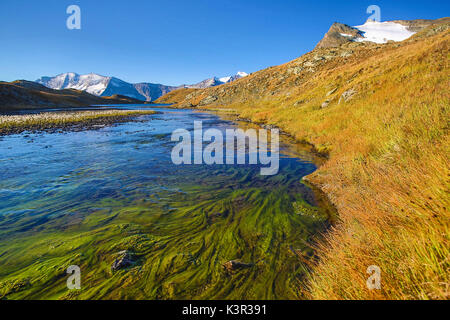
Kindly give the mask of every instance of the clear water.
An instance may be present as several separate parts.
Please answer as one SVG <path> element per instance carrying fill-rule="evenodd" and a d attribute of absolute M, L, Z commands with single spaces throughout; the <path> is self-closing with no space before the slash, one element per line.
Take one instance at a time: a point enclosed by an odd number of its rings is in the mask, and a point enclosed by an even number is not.
<path fill-rule="evenodd" d="M 317 168 L 310 160 L 300 160 L 290 144 L 282 143 L 279 175 L 264 177 L 259 174 L 259 166 L 241 165 L 173 165 L 170 156 L 174 143 L 170 141 L 170 134 L 177 128 L 192 130 L 194 120 L 203 120 L 203 128 L 235 128 L 237 124 L 212 114 L 193 111 L 155 108 L 160 114 L 142 116 L 133 121 L 88 131 L 56 133 L 29 133 L 0 137 L 0 294 L 7 298 L 87 298 L 91 299 L 114 298 L 149 299 L 188 298 L 298 298 L 301 294 L 299 287 L 305 268 L 296 256 L 295 249 L 311 254 L 306 243 L 324 224 L 324 217 L 302 215 L 295 203 L 300 203 L 308 211 L 315 210 L 314 194 L 299 181 Z M 75 297 L 68 295 L 58 266 L 73 263 L 74 258 L 89 271 L 85 279 L 87 288 Z M 109 269 L 112 257 L 120 249 L 132 250 L 138 257 L 134 266 L 113 275 Z M 254 263 L 256 267 L 237 271 L 231 275 L 223 271 L 223 263 L 234 258 Z M 8 284 L 19 280 L 27 284 L 18 289 Z M 120 284 L 129 277 L 133 287 L 126 289 Z M 110 227 L 128 225 L 127 233 Z M 62 242 L 59 250 L 48 244 L 53 242 Z M 56 264 L 42 277 L 42 270 L 49 268 L 49 263 Z M 142 249 L 160 244 L 159 250 Z M 121 106 L 140 109 L 144 106 Z M 50 289 L 43 294 L 43 285 Z M 158 273 L 150 272 L 157 266 Z M 140 242 L 134 243 L 137 234 Z M 132 272 L 142 272 L 139 277 Z"/>

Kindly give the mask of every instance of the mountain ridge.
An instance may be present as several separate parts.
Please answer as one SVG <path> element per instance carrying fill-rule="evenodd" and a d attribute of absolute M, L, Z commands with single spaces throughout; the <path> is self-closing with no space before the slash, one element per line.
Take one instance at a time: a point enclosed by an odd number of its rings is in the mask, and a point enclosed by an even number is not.
<path fill-rule="evenodd" d="M 129 83 L 120 79 L 115 77 L 103 76 L 95 73 L 91 73 L 82 75 L 73 72 L 63 73 L 53 77 L 45 76 L 38 79 L 35 82 L 52 89 L 60 90 L 69 88 L 84 91 L 97 96 L 109 96 L 117 94 L 129 97 L 135 99 L 148 102 L 153 101 L 166 94 L 174 90 L 181 88 L 206 88 L 220 85 L 234 81 L 248 75 L 244 72 L 240 71 L 233 76 L 221 77 L 215 77 L 204 80 L 196 84 L 176 86 L 169 86 L 161 84 L 149 83 Z"/>
<path fill-rule="evenodd" d="M 434 24 L 449 23 L 449 18 L 440 18 L 442 19 L 430 20 L 425 19 L 405 20 L 398 20 L 379 22 L 369 19 L 362 25 L 356 26 L 349 26 L 349 25 L 337 22 L 333 23 L 329 30 L 324 36 L 322 40 L 317 44 L 316 48 L 327 48 L 338 47 L 343 44 L 351 42 L 362 42 L 366 41 L 381 44 L 386 43 L 389 41 L 402 41 L 407 39 L 426 28 Z"/>
<path fill-rule="evenodd" d="M 408 24 L 415 25 L 420 31 L 403 41 L 389 41 L 385 43 L 377 43 L 369 41 L 353 41 L 348 39 L 336 45 L 316 46 L 316 48 L 300 57 L 279 66 L 273 66 L 253 73 L 242 80 L 231 82 L 219 87 L 211 87 L 200 90 L 196 88 L 187 88 L 175 90 L 157 100 L 161 103 L 171 103 L 179 107 L 202 107 L 208 105 L 224 105 L 233 103 L 240 99 L 249 100 L 255 98 L 259 99 L 266 95 L 271 96 L 280 94 L 281 88 L 297 87 L 324 67 L 331 68 L 336 68 L 343 63 L 353 63 L 364 57 L 368 58 L 376 53 L 379 48 L 394 48 L 422 37 L 428 36 L 425 32 L 436 32 L 450 24 L 450 17 L 433 20 L 426 20 L 422 19 L 412 20 L 396 20 Z M 356 35 L 361 32 L 357 29 L 341 23 L 332 24 L 333 32 L 342 31 L 353 31 Z M 286 80 L 291 78 L 295 78 L 294 82 Z"/>

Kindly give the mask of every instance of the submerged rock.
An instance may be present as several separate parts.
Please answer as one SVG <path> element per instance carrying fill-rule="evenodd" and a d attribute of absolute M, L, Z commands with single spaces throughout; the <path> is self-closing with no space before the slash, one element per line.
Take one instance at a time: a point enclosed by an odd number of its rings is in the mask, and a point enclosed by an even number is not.
<path fill-rule="evenodd" d="M 236 260 L 232 260 L 227 262 L 222 266 L 229 272 L 235 271 L 240 269 L 249 268 L 253 266 L 253 264 L 249 263 L 244 263 Z"/>
<path fill-rule="evenodd" d="M 113 272 L 130 266 L 134 264 L 135 262 L 133 258 L 133 254 L 126 250 L 117 253 L 118 257 L 115 260 L 111 266 L 111 271 Z"/>

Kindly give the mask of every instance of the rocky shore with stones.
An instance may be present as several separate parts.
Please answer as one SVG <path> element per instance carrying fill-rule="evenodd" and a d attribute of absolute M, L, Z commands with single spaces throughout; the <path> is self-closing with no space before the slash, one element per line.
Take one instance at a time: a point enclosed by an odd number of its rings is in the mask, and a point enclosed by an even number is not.
<path fill-rule="evenodd" d="M 0 136 L 4 135 L 17 134 L 24 132 L 49 132 L 72 131 L 79 131 L 99 128 L 117 123 L 137 120 L 139 116 L 155 114 L 155 111 L 143 110 L 101 110 L 97 111 L 58 112 L 47 112 L 35 114 L 19 115 L 0 115 Z"/>

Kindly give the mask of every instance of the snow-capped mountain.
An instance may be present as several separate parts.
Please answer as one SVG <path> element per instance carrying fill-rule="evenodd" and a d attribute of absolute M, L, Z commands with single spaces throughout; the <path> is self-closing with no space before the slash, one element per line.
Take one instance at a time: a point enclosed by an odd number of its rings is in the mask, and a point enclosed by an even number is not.
<path fill-rule="evenodd" d="M 223 83 L 226 83 L 231 82 L 244 77 L 248 76 L 248 74 L 244 72 L 240 71 L 233 76 L 230 76 L 219 78 L 219 81 Z"/>
<path fill-rule="evenodd" d="M 107 77 L 92 73 L 85 75 L 79 75 L 75 73 L 66 73 L 53 77 L 43 77 L 35 81 L 36 82 L 50 88 L 59 90 L 64 89 L 75 89 L 88 92 L 97 96 L 111 96 L 117 94 L 145 101 L 152 101 L 169 92 L 177 88 L 178 87 L 167 86 L 159 84 L 147 83 L 132 84 L 114 77 Z"/>
<path fill-rule="evenodd" d="M 196 84 L 190 85 L 184 85 L 181 87 L 190 88 L 195 88 L 202 89 L 206 88 L 220 85 L 234 81 L 244 77 L 248 76 L 248 74 L 244 72 L 240 71 L 235 74 L 235 75 L 223 77 L 215 77 L 204 80 Z"/>
<path fill-rule="evenodd" d="M 75 89 L 87 92 L 95 95 L 100 96 L 104 91 L 106 89 L 111 78 L 98 75 L 97 74 L 79 75 L 75 73 L 64 73 L 66 74 L 61 74 L 55 77 L 43 77 L 35 81 L 50 88 L 59 90 L 68 88 Z"/>
<path fill-rule="evenodd" d="M 103 76 L 93 73 L 82 75 L 74 73 L 66 73 L 58 75 L 54 77 L 43 77 L 35 81 L 49 88 L 58 90 L 65 89 L 75 89 L 87 92 L 97 96 L 111 96 L 117 94 L 145 101 L 153 101 L 173 90 L 184 87 L 191 88 L 205 88 L 219 85 L 236 80 L 248 75 L 244 72 L 239 72 L 235 75 L 221 78 L 214 77 L 193 85 L 172 86 L 168 86 L 160 84 L 148 83 L 141 83 L 133 84 L 114 77 L 109 77 Z"/>

